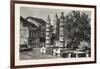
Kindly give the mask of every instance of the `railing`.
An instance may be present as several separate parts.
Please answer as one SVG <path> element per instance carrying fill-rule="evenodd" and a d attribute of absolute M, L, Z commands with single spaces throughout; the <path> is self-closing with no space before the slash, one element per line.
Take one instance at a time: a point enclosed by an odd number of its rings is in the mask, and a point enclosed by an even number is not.
<path fill-rule="evenodd" d="M 54 50 L 53 55 L 54 53 L 54 57 L 55 56 L 66 58 L 73 58 L 86 57 L 90 57 L 90 53 L 89 52 L 85 52 L 75 51 L 62 51 L 62 52 L 59 50 Z"/>
<path fill-rule="evenodd" d="M 75 58 L 86 57 L 90 57 L 90 55 L 91 57 L 90 52 L 86 52 L 76 51 L 70 51 L 64 50 L 60 48 L 59 49 L 55 49 L 51 48 L 53 49 L 49 48 L 48 49 L 44 47 L 42 48 L 41 49 L 41 53 L 50 55 L 64 58 Z M 51 50 L 48 50 L 49 49 Z"/>

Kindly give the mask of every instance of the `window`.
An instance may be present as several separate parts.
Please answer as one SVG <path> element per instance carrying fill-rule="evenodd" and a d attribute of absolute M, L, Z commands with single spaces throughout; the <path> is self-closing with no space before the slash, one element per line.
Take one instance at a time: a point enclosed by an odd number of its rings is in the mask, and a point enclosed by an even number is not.
<path fill-rule="evenodd" d="M 25 37 L 29 37 L 29 33 L 28 29 L 21 29 L 20 32 L 20 37 L 25 38 Z"/>

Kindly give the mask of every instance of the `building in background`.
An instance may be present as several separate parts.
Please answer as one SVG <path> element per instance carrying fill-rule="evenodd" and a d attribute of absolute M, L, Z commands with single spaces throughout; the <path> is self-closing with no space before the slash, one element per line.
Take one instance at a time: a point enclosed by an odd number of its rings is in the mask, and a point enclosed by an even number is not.
<path fill-rule="evenodd" d="M 32 29 L 36 30 L 37 28 L 37 26 L 36 25 L 29 22 L 25 19 L 22 17 L 20 17 L 20 51 L 29 50 L 32 48 L 30 43 L 30 39 L 35 32 L 34 33 Z"/>
<path fill-rule="evenodd" d="M 38 28 L 34 30 L 34 29 L 30 27 L 30 30 L 33 30 L 30 32 L 34 32 L 31 34 L 30 33 L 30 38 L 29 43 L 30 41 L 31 46 L 36 47 L 42 47 L 40 46 L 44 45 L 45 39 L 45 31 L 46 23 L 43 19 L 32 17 L 27 17 L 26 20 L 31 23 L 36 25 L 37 27 Z"/>
<path fill-rule="evenodd" d="M 28 17 L 25 19 L 22 17 L 20 17 L 20 45 L 26 44 L 32 47 L 40 47 L 41 44 L 39 43 L 44 43 L 45 41 L 45 26 L 46 22 L 44 20 L 32 17 Z"/>

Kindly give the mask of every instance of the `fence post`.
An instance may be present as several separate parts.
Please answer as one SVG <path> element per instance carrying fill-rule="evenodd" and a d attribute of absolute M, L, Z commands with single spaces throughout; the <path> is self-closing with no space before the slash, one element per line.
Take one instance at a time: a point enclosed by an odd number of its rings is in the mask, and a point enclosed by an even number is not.
<path fill-rule="evenodd" d="M 69 53 L 68 55 L 69 59 L 71 57 L 71 53 Z"/>
<path fill-rule="evenodd" d="M 86 53 L 86 57 L 89 57 L 89 53 Z"/>
<path fill-rule="evenodd" d="M 76 58 L 78 58 L 78 53 L 76 53 Z"/>

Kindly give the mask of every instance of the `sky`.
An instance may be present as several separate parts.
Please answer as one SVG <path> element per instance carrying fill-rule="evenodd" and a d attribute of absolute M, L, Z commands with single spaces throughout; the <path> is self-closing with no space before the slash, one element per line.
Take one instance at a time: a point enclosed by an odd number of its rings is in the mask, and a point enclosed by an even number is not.
<path fill-rule="evenodd" d="M 29 16 L 30 16 L 43 19 L 43 20 L 47 21 L 47 17 L 49 14 L 51 21 L 52 26 L 53 24 L 56 13 L 57 14 L 59 18 L 61 16 L 61 12 L 64 12 L 64 15 L 66 15 L 72 10 L 62 9 L 52 9 L 44 8 L 40 8 L 26 7 L 21 7 L 20 10 L 20 16 L 24 17 L 25 18 Z M 86 11 L 84 12 L 90 16 L 91 12 L 90 14 L 90 11 Z"/>

